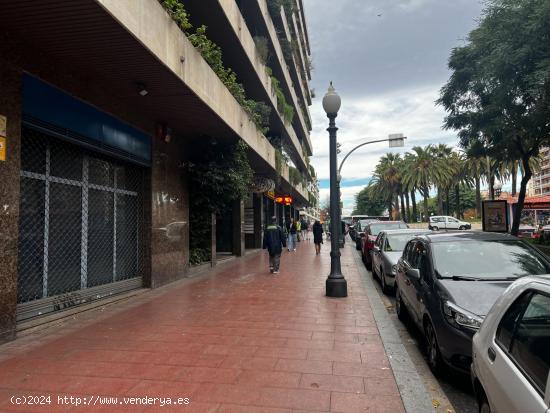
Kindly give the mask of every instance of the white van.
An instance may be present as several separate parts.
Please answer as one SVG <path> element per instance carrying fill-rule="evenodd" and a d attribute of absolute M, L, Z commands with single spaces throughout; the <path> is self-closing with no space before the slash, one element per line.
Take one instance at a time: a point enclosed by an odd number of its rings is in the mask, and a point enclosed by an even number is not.
<path fill-rule="evenodd" d="M 429 219 L 429 229 L 436 231 L 442 229 L 451 229 L 462 230 L 471 229 L 471 224 L 457 219 L 453 217 L 447 216 L 431 216 Z"/>

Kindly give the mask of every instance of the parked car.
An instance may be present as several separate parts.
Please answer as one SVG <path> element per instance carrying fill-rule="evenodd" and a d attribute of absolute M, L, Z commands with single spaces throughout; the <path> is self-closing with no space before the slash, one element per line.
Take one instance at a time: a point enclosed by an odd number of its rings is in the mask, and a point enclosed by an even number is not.
<path fill-rule="evenodd" d="M 362 219 L 358 221 L 354 224 L 353 231 L 353 238 L 351 238 L 355 241 L 357 250 L 361 250 L 361 237 L 360 235 L 365 229 L 368 224 L 373 222 L 377 222 L 379 220 L 373 219 Z"/>
<path fill-rule="evenodd" d="M 472 381 L 479 405 L 479 411 L 483 413 L 498 412 L 521 412 L 544 413 L 549 411 L 550 403 L 550 275 L 536 277 L 525 277 L 513 283 L 496 302 L 490 311 L 473 339 L 473 361 L 471 369 Z"/>
<path fill-rule="evenodd" d="M 537 250 L 524 241 L 507 234 L 480 232 L 450 232 L 418 236 L 409 241 L 397 266 L 396 285 L 396 311 L 400 319 L 405 320 L 408 316 L 424 333 L 428 355 L 428 364 L 433 372 L 437 373 L 447 365 L 464 372 L 469 372 L 472 359 L 472 338 L 495 301 L 512 282 L 521 277 L 529 275 L 538 275 L 550 273 L 550 261 Z"/>
<path fill-rule="evenodd" d="M 361 239 L 361 244 L 362 258 L 368 270 L 372 270 L 372 263 L 370 251 L 373 247 L 378 235 L 382 230 L 403 229 L 409 228 L 407 224 L 402 221 L 375 221 L 368 224 L 360 235 Z"/>
<path fill-rule="evenodd" d="M 398 230 L 384 230 L 380 232 L 371 251 L 372 269 L 372 274 L 380 280 L 383 292 L 387 294 L 391 293 L 394 289 L 397 264 L 408 241 L 415 236 L 431 232 L 427 230 L 415 229 L 400 229 Z"/>
<path fill-rule="evenodd" d="M 442 229 L 447 229 L 464 230 L 471 229 L 471 224 L 457 219 L 453 217 L 447 216 L 431 216 L 429 219 L 429 229 L 436 231 Z"/>
<path fill-rule="evenodd" d="M 526 224 L 520 224 L 518 231 L 518 237 L 523 238 L 535 238 L 535 234 L 538 232 L 536 227 L 532 225 Z"/>

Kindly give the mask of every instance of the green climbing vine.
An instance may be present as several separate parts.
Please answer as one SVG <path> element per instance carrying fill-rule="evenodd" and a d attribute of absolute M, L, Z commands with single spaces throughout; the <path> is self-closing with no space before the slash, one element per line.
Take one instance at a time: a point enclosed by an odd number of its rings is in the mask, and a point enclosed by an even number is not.
<path fill-rule="evenodd" d="M 273 89 L 277 97 L 277 108 L 279 112 L 283 117 L 284 121 L 288 123 L 292 123 L 294 116 L 294 109 L 287 101 L 283 91 L 280 85 L 280 81 L 274 76 L 271 68 L 266 66 L 266 72 L 268 76 L 270 76 Z"/>
<path fill-rule="evenodd" d="M 249 193 L 253 180 L 253 171 L 248 161 L 247 154 L 247 145 L 241 140 L 234 144 L 218 142 L 214 140 L 203 139 L 193 145 L 192 160 L 188 166 L 190 189 L 190 263 L 195 265 L 201 262 L 210 260 L 211 248 L 211 216 L 222 211 L 235 200 L 242 200 Z"/>
<path fill-rule="evenodd" d="M 271 109 L 268 105 L 263 102 L 247 99 L 245 90 L 242 84 L 238 82 L 236 73 L 230 68 L 225 67 L 223 61 L 223 54 L 221 48 L 207 37 L 207 26 L 202 25 L 193 32 L 193 27 L 189 19 L 189 15 L 181 1 L 182 0 L 159 0 L 160 3 L 188 38 L 193 45 L 201 54 L 205 60 L 214 71 L 238 102 L 245 110 L 262 133 L 266 134 L 269 129 L 269 124 Z"/>

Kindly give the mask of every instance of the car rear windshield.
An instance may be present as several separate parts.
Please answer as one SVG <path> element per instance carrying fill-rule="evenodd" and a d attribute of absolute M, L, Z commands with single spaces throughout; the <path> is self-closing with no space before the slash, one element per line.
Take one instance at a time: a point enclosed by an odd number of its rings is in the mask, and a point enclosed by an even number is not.
<path fill-rule="evenodd" d="M 381 231 L 386 230 L 404 229 L 408 228 L 406 224 L 397 222 L 395 223 L 377 224 L 373 224 L 370 226 L 371 234 L 377 236 Z"/>
<path fill-rule="evenodd" d="M 385 251 L 403 251 L 406 244 L 413 236 L 413 234 L 388 234 L 386 238 L 386 242 L 384 248 Z"/>
<path fill-rule="evenodd" d="M 438 275 L 444 278 L 456 276 L 467 276 L 479 278 L 486 278 L 519 277 L 529 275 L 538 275 L 550 273 L 550 265 L 541 257 L 532 251 L 527 245 L 520 241 L 461 240 L 457 241 L 432 243 L 434 265 Z"/>

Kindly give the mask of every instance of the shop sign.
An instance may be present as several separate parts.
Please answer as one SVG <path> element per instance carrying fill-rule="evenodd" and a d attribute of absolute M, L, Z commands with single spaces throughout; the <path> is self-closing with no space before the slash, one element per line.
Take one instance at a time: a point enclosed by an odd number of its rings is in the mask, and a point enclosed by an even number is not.
<path fill-rule="evenodd" d="M 275 202 L 286 205 L 291 205 L 293 201 L 293 199 L 291 196 L 285 195 L 287 196 L 279 196 L 275 198 Z"/>
<path fill-rule="evenodd" d="M 4 115 L 0 115 L 0 161 L 4 161 L 6 160 L 6 156 L 7 134 L 7 119 Z"/>

